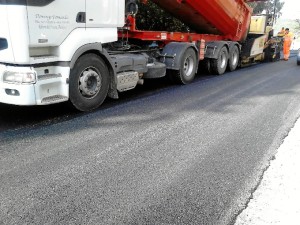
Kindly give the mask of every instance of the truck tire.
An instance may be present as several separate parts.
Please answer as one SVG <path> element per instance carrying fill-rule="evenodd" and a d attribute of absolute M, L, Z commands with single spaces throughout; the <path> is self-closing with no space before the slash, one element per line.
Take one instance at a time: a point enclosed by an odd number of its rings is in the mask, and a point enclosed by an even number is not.
<path fill-rule="evenodd" d="M 109 73 L 108 69 L 106 65 L 100 57 L 95 54 L 91 54 L 82 55 L 77 61 L 73 69 L 71 69 L 69 83 L 69 97 L 71 102 L 75 108 L 81 111 L 89 111 L 94 109 L 98 107 L 102 104 L 106 97 L 108 92 L 109 84 Z"/>
<path fill-rule="evenodd" d="M 228 70 L 231 72 L 235 70 L 236 70 L 237 67 L 239 62 L 239 50 L 237 46 L 235 45 L 231 50 L 229 57 L 228 64 Z"/>
<path fill-rule="evenodd" d="M 201 61 L 200 62 L 201 68 L 203 73 L 211 74 L 212 73 L 211 68 L 211 59 L 205 59 Z"/>
<path fill-rule="evenodd" d="M 187 48 L 180 61 L 180 69 L 178 70 L 171 70 L 172 81 L 173 79 L 175 83 L 180 84 L 187 84 L 193 81 L 194 78 L 196 73 L 197 63 L 197 59 L 195 51 L 191 48 Z"/>
<path fill-rule="evenodd" d="M 211 69 L 213 74 L 219 75 L 223 74 L 226 70 L 228 62 L 228 51 L 226 47 L 224 46 L 223 46 L 219 53 L 218 58 L 216 59 L 211 59 Z"/>

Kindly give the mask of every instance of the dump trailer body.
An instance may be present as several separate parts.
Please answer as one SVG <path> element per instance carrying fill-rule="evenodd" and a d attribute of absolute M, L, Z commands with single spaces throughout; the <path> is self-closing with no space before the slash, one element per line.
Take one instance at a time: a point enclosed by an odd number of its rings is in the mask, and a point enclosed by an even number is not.
<path fill-rule="evenodd" d="M 221 35 L 225 41 L 225 39 L 233 41 L 242 41 L 246 38 L 251 18 L 252 9 L 242 0 L 186 0 L 182 1 L 170 0 L 150 0 L 186 24 L 194 31 L 198 33 Z"/>

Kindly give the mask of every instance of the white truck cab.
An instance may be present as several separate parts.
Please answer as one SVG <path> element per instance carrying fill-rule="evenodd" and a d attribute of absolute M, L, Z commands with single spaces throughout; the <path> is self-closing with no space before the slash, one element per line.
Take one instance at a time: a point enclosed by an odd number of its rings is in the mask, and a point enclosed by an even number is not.
<path fill-rule="evenodd" d="M 0 0 L 0 102 L 9 104 L 22 105 L 42 105 L 65 101 L 73 94 L 72 102 L 78 102 L 82 96 L 92 101 L 103 85 L 107 86 L 108 80 L 103 78 L 101 73 L 108 72 L 109 68 L 100 57 L 95 57 L 94 51 L 102 52 L 102 44 L 118 41 L 118 27 L 124 26 L 124 13 L 125 2 L 118 0 L 16 0 Z M 69 86 L 71 81 L 70 74 L 75 69 L 79 74 L 76 78 L 77 90 L 71 91 Z M 81 102 L 74 105 L 81 110 L 96 108 L 99 103 L 92 106 L 80 106 Z M 88 66 L 84 63 L 89 59 L 96 62 Z M 96 63 L 100 64 L 100 68 L 94 65 Z"/>

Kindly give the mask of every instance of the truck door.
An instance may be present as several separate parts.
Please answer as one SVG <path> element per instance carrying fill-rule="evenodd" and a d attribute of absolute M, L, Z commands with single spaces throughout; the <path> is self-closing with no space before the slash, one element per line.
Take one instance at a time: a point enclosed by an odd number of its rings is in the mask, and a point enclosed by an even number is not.
<path fill-rule="evenodd" d="M 86 19 L 87 27 L 110 27 L 108 28 L 117 27 L 122 27 L 124 23 L 124 0 L 120 1 L 121 0 L 86 0 Z"/>
<path fill-rule="evenodd" d="M 29 27 L 30 45 L 33 47 L 39 47 L 44 45 L 51 46 L 59 46 L 72 30 L 85 27 L 85 0 L 44 0 L 40 1 L 32 0 L 27 0 L 27 7 Z"/>

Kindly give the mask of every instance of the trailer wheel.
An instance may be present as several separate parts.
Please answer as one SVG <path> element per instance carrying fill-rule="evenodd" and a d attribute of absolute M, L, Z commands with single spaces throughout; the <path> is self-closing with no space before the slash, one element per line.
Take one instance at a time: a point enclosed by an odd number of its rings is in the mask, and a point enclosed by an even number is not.
<path fill-rule="evenodd" d="M 236 45 L 232 48 L 232 52 L 231 50 L 228 62 L 228 70 L 232 72 L 232 71 L 236 70 L 237 67 L 239 62 L 239 50 L 237 46 Z"/>
<path fill-rule="evenodd" d="M 226 47 L 224 46 L 223 46 L 219 53 L 218 58 L 216 59 L 211 59 L 211 65 L 212 73 L 215 74 L 220 75 L 224 73 L 227 67 L 228 61 L 228 51 Z"/>
<path fill-rule="evenodd" d="M 201 69 L 203 73 L 211 74 L 212 73 L 211 68 L 211 59 L 205 59 L 201 61 L 200 62 Z"/>
<path fill-rule="evenodd" d="M 194 78 L 196 73 L 197 61 L 196 55 L 195 51 L 191 48 L 188 48 L 183 55 L 181 59 L 180 65 L 180 69 L 178 70 L 173 70 L 171 76 L 175 79 L 173 79 L 176 83 L 181 84 L 187 84 L 193 81 Z"/>
<path fill-rule="evenodd" d="M 87 54 L 80 57 L 77 61 L 74 67 L 70 73 L 69 92 L 70 100 L 74 107 L 81 111 L 89 111 L 94 109 L 98 107 L 102 104 L 106 97 L 108 92 L 109 84 L 109 73 L 108 69 L 106 65 L 101 58 L 94 54 Z"/>

